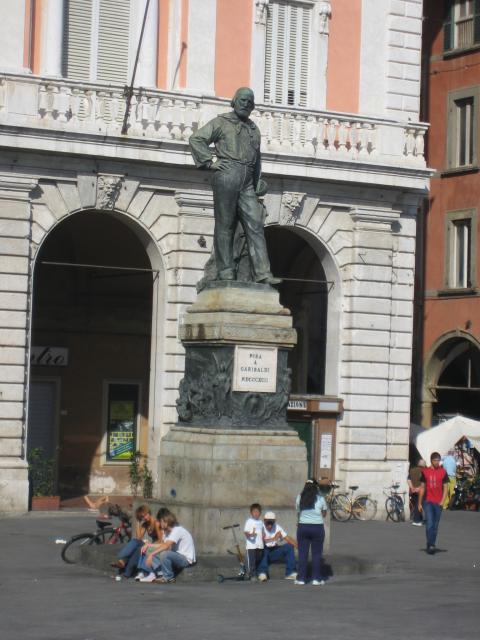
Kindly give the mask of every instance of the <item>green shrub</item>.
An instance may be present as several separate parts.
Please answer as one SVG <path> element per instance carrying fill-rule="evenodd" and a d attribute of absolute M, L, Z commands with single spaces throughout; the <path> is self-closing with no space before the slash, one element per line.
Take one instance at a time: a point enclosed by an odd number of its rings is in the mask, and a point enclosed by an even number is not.
<path fill-rule="evenodd" d="M 53 458 L 46 458 L 42 447 L 31 449 L 27 457 L 32 496 L 50 496 L 55 494 L 55 468 Z"/>

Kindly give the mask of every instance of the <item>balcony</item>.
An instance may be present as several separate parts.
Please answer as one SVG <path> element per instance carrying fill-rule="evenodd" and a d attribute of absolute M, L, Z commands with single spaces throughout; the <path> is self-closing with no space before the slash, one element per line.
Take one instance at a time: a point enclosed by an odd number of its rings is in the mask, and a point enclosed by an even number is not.
<path fill-rule="evenodd" d="M 125 110 L 124 88 L 77 82 L 69 80 L 54 80 L 25 75 L 1 74 L 0 79 L 0 133 L 21 129 L 21 137 L 34 136 L 36 140 L 43 137 L 47 149 L 47 138 L 74 143 L 85 141 L 122 146 L 122 140 L 128 145 L 136 144 L 144 149 L 170 147 L 182 152 L 183 162 L 190 161 L 185 154 L 187 141 L 192 132 L 216 115 L 229 110 L 229 101 L 178 92 L 169 92 L 143 89 L 134 93 L 128 120 L 128 130 L 125 136 L 121 134 Z M 402 169 L 425 169 L 424 138 L 427 128 L 423 123 L 404 123 L 387 119 L 364 117 L 357 115 L 269 105 L 257 105 L 252 117 L 259 127 L 262 135 L 262 149 L 267 159 L 279 161 L 295 158 L 310 164 L 315 160 L 366 166 L 373 165 Z"/>

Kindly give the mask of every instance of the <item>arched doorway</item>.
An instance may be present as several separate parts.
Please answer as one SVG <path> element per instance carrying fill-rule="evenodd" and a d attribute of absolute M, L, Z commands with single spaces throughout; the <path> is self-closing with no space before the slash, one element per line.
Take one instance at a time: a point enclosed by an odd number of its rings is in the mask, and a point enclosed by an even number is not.
<path fill-rule="evenodd" d="M 64 497 L 93 493 L 124 493 L 129 491 L 128 468 L 131 451 L 147 451 L 151 349 L 152 300 L 157 273 L 153 269 L 147 251 L 148 240 L 142 237 L 142 230 L 127 218 L 113 213 L 88 211 L 71 215 L 56 226 L 45 239 L 36 258 L 33 285 L 33 295 L 27 448 L 42 446 L 56 460 L 59 492 Z"/>
<path fill-rule="evenodd" d="M 478 402 L 478 394 L 480 390 L 480 345 L 468 334 L 456 334 L 444 337 L 435 347 L 427 363 L 425 377 L 424 396 L 427 406 L 431 403 L 431 411 L 426 413 L 431 415 L 430 424 L 435 424 L 454 415 L 461 414 L 474 419 L 480 419 L 480 408 Z"/>
<path fill-rule="evenodd" d="M 268 248 L 273 273 L 285 279 L 279 287 L 280 295 L 280 302 L 291 311 L 293 318 L 293 325 L 297 332 L 297 344 L 289 355 L 289 365 L 292 370 L 292 394 L 325 394 L 327 326 L 329 295 L 332 283 L 328 282 L 321 260 L 305 237 L 288 228 L 277 226 L 270 226 L 265 229 Z"/>

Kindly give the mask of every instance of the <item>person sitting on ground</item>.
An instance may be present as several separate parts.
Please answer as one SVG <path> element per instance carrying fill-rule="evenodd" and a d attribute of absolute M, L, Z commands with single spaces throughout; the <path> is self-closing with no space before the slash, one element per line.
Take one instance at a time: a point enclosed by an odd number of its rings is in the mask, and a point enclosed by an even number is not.
<path fill-rule="evenodd" d="M 149 541 L 156 542 L 161 542 L 163 538 L 163 533 L 161 529 L 159 519 L 169 509 L 160 509 L 155 519 L 147 505 L 142 505 L 135 510 L 136 526 L 134 534 L 129 542 L 119 551 L 116 562 L 112 563 L 112 566 L 117 567 L 125 578 L 130 578 L 136 570 L 139 559 L 142 546 Z"/>
<path fill-rule="evenodd" d="M 271 511 L 266 511 L 263 521 L 263 539 L 265 547 L 263 555 L 258 568 L 258 580 L 262 582 L 268 580 L 268 568 L 271 563 L 285 561 L 285 579 L 294 580 L 297 578 L 295 554 L 293 549 L 297 547 L 297 543 L 293 538 L 289 537 L 287 533 L 276 521 L 276 514 Z"/>
<path fill-rule="evenodd" d="M 244 527 L 244 532 L 246 540 L 247 562 L 247 568 L 249 579 L 253 581 L 257 580 L 258 566 L 261 560 L 264 547 L 263 536 L 263 523 L 261 519 L 261 506 L 258 502 L 250 505 L 250 516 L 246 521 Z"/>
<path fill-rule="evenodd" d="M 176 517 L 173 513 L 169 512 L 159 519 L 163 534 L 163 542 L 151 545 L 147 544 L 142 547 L 140 560 L 138 564 L 139 569 L 146 574 L 143 578 L 139 578 L 140 582 L 175 583 L 176 576 L 181 570 L 196 563 L 196 557 L 194 543 L 192 536 L 186 529 L 178 524 Z"/>
<path fill-rule="evenodd" d="M 308 479 L 301 493 L 297 496 L 296 505 L 298 516 L 297 538 L 298 544 L 298 576 L 294 583 L 298 585 L 305 585 L 307 580 L 307 569 L 309 552 L 311 546 L 312 554 L 312 585 L 316 586 L 325 584 L 322 575 L 321 564 L 325 534 L 324 521 L 327 514 L 327 506 L 324 498 L 320 493 L 320 488 L 315 479 Z"/>
<path fill-rule="evenodd" d="M 407 480 L 412 508 L 411 514 L 412 520 L 412 525 L 417 526 L 422 526 L 423 522 L 423 518 L 418 509 L 418 500 L 421 484 L 421 478 L 423 469 L 426 467 L 426 462 L 422 459 L 418 459 L 417 465 L 413 465 L 410 468 Z"/>

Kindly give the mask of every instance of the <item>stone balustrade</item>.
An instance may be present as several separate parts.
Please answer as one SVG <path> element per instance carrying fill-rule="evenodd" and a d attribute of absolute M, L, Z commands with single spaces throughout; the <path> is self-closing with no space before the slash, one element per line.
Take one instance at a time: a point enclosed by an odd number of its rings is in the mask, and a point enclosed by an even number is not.
<path fill-rule="evenodd" d="M 275 154 L 290 154 L 303 157 L 415 167 L 425 167 L 424 141 L 427 125 L 420 123 L 405 123 L 389 120 L 298 108 L 257 105 L 252 117 L 261 129 L 263 152 Z M 127 103 L 122 88 L 102 86 L 66 80 L 49 80 L 28 76 L 5 75 L 0 76 L 0 123 L 46 128 L 62 131 L 120 136 Z M 154 140 L 186 142 L 194 130 L 216 115 L 229 109 L 228 101 L 176 92 L 141 90 L 134 93 L 129 114 L 127 136 Z"/>

